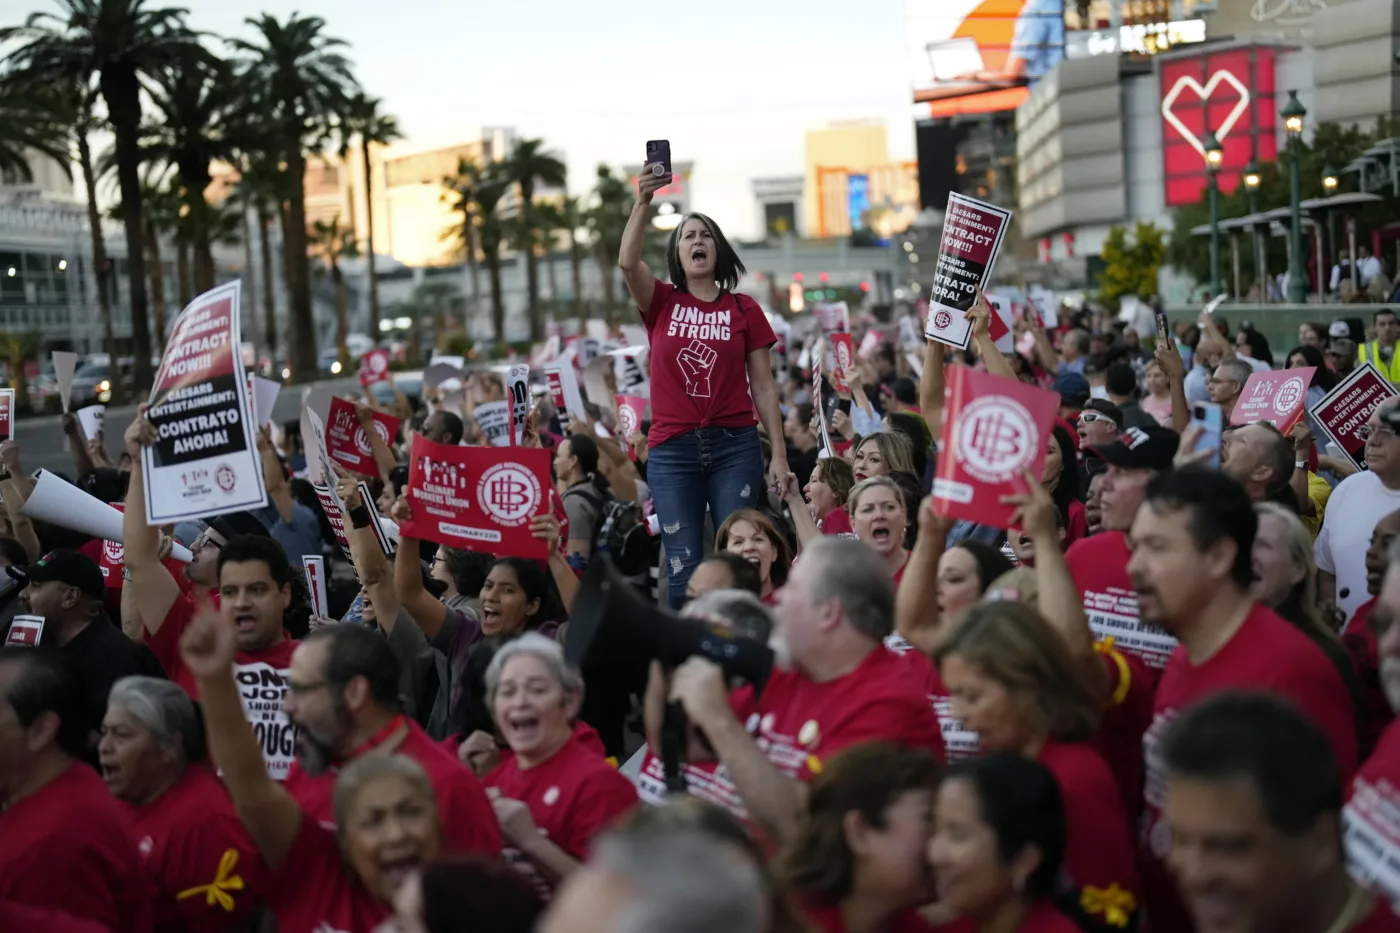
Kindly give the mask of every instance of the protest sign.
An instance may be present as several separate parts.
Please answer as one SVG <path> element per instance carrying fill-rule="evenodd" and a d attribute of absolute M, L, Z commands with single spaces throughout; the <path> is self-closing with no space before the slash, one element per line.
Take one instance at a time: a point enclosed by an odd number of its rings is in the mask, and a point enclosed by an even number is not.
<path fill-rule="evenodd" d="M 826 415 L 822 397 L 823 379 L 820 366 L 814 366 L 813 371 L 812 401 L 814 414 L 818 423 L 819 456 L 832 456 L 834 452 L 828 430 Z"/>
<path fill-rule="evenodd" d="M 1039 285 L 1032 285 L 1029 289 L 1029 297 L 1032 307 L 1032 312 L 1038 314 L 1042 326 L 1048 330 L 1054 330 L 1059 326 L 1058 315 L 1058 304 L 1054 292 Z"/>
<path fill-rule="evenodd" d="M 331 402 L 325 437 L 326 448 L 332 460 L 352 472 L 372 477 L 379 475 L 369 438 L 359 421 L 353 403 L 336 396 Z M 401 420 L 378 411 L 372 411 L 374 431 L 388 444 L 392 444 Z M 333 476 L 325 481 L 333 482 Z"/>
<path fill-rule="evenodd" d="M 819 328 L 823 333 L 844 332 L 850 332 L 850 315 L 847 303 L 843 301 L 831 303 L 818 303 L 813 305 L 813 312 L 817 320 Z"/>
<path fill-rule="evenodd" d="M 45 522 L 101 540 L 123 542 L 122 511 L 102 501 L 46 470 L 39 470 L 35 476 L 35 484 L 20 510 L 21 514 L 38 521 Z M 182 545 L 173 543 L 170 557 L 183 562 L 192 561 L 192 553 Z"/>
<path fill-rule="evenodd" d="M 335 536 L 346 558 L 352 558 L 345 527 L 345 515 L 341 503 L 332 486 L 313 484 L 313 488 Z"/>
<path fill-rule="evenodd" d="M 1013 509 L 1000 503 L 1000 497 L 1025 491 L 1024 471 L 1040 476 L 1046 453 L 1046 438 L 1051 430 L 1060 403 L 1057 394 L 957 365 L 948 367 L 944 436 L 947 444 L 938 459 L 938 467 L 933 486 L 934 509 L 940 514 L 998 528 L 1007 528 Z"/>
<path fill-rule="evenodd" d="M 441 363 L 449 365 L 459 371 L 464 370 L 466 365 L 465 357 L 460 355 L 453 355 L 441 354 L 434 352 L 429 361 L 429 367 Z"/>
<path fill-rule="evenodd" d="M 280 383 L 250 374 L 248 379 L 254 428 L 263 426 L 271 422 L 273 418 L 275 406 L 281 387 Z"/>
<path fill-rule="evenodd" d="M 831 382 L 836 392 L 843 395 L 850 391 L 847 376 L 849 369 L 853 363 L 852 339 L 850 333 L 840 332 L 834 332 L 828 335 L 831 345 L 830 376 Z"/>
<path fill-rule="evenodd" d="M 615 381 L 618 394 L 640 396 L 649 398 L 650 393 L 648 376 L 644 367 L 644 362 L 649 351 L 647 345 L 626 347 L 613 353 Z"/>
<path fill-rule="evenodd" d="M 37 648 L 41 641 L 45 620 L 44 616 L 22 614 L 14 616 L 4 643 L 5 647 L 22 647 Z"/>
<path fill-rule="evenodd" d="M 619 394 L 616 398 L 616 403 L 618 418 L 619 437 L 626 442 L 624 446 L 633 453 L 631 458 L 635 459 L 635 453 L 630 444 L 630 439 L 633 434 L 640 431 L 647 405 L 647 399 L 643 397 Z"/>
<path fill-rule="evenodd" d="M 979 289 L 983 289 L 988 282 L 1011 216 L 1011 212 L 953 192 L 949 197 L 935 273 L 935 281 L 930 291 L 926 336 L 962 350 L 967 349 L 971 338 L 971 323 L 963 317 L 974 303 Z"/>
<path fill-rule="evenodd" d="M 989 335 L 998 350 L 1004 353 L 1011 353 L 1015 350 L 1014 336 L 1012 329 L 1013 318 L 1012 301 L 1008 297 L 996 295 L 988 295 L 987 300 L 991 310 L 991 315 L 988 323 Z"/>
<path fill-rule="evenodd" d="M 899 321 L 899 343 L 906 352 L 912 352 L 922 354 L 926 343 L 926 338 L 919 334 L 917 322 L 912 316 L 904 316 Z"/>
<path fill-rule="evenodd" d="M 1268 421 L 1286 436 L 1306 413 L 1306 393 L 1315 370 L 1314 366 L 1287 370 L 1256 372 L 1250 375 L 1235 403 L 1230 419 L 1232 426 Z"/>
<path fill-rule="evenodd" d="M 366 506 L 370 519 L 370 527 L 382 551 L 388 557 L 395 553 L 398 538 L 397 527 L 388 519 L 383 517 L 379 512 L 373 495 L 368 485 L 364 482 L 358 482 L 357 489 L 362 503 Z M 390 533 L 391 528 L 394 533 Z"/>
<path fill-rule="evenodd" d="M 371 349 L 361 357 L 359 371 L 359 378 L 361 386 L 367 388 L 373 384 L 390 380 L 389 370 L 390 356 L 388 351 L 383 349 Z"/>
<path fill-rule="evenodd" d="M 504 400 L 477 405 L 473 412 L 473 417 L 480 428 L 485 441 L 492 446 L 510 446 L 511 438 L 511 412 L 509 403 Z"/>
<path fill-rule="evenodd" d="M 554 406 L 558 411 L 561 424 L 566 424 L 570 418 L 583 420 L 584 414 L 583 400 L 580 393 L 576 374 L 572 365 L 568 363 L 549 363 L 544 368 L 546 382 L 550 392 Z"/>
<path fill-rule="evenodd" d="M 448 363 L 439 362 L 430 366 L 423 372 L 422 385 L 425 390 L 437 387 L 450 380 L 455 379 L 460 380 L 463 374 L 461 369 Z"/>
<path fill-rule="evenodd" d="M 63 412 L 67 413 L 70 409 L 71 391 L 73 379 L 77 364 L 78 354 L 70 351 L 52 351 L 52 359 L 57 385 Z"/>
<path fill-rule="evenodd" d="M 324 556 L 316 555 L 303 555 L 302 560 L 305 577 L 313 615 L 324 618 L 329 616 L 327 584 Z"/>
<path fill-rule="evenodd" d="M 868 361 L 877 348 L 882 342 L 884 338 L 881 332 L 872 328 L 866 332 L 856 352 L 856 354 L 859 359 Z"/>
<path fill-rule="evenodd" d="M 1365 441 L 1357 434 L 1378 407 L 1387 399 L 1396 395 L 1397 391 L 1369 361 L 1360 365 L 1338 384 L 1311 409 L 1314 420 L 1327 437 L 1318 439 L 1319 443 L 1333 442 L 1358 469 L 1366 469 L 1365 454 Z"/>
<path fill-rule="evenodd" d="M 505 384 L 506 398 L 510 405 L 510 444 L 519 446 L 523 441 L 526 423 L 531 409 L 531 398 L 529 388 L 529 367 L 525 364 L 515 364 L 510 367 L 505 376 Z"/>
<path fill-rule="evenodd" d="M 96 439 L 104 430 L 106 408 L 101 405 L 93 405 L 79 409 L 76 413 L 84 438 L 88 440 Z"/>
<path fill-rule="evenodd" d="M 142 451 L 147 522 L 156 525 L 266 507 L 267 493 L 252 428 L 247 384 L 240 355 L 235 352 L 239 331 L 240 282 L 234 281 L 199 296 L 176 319 L 150 395 L 147 416 L 156 430 L 157 442 Z"/>
<path fill-rule="evenodd" d="M 409 465 L 408 499 L 413 518 L 399 529 L 403 536 L 436 542 L 445 546 L 534 559 L 547 558 L 545 542 L 531 536 L 530 520 L 548 509 L 547 497 L 551 489 L 549 453 L 543 449 L 516 447 L 502 450 L 437 444 L 415 434 Z"/>
<path fill-rule="evenodd" d="M 15 390 L 10 388 L 0 389 L 0 442 L 10 439 L 13 435 L 14 402 Z"/>
<path fill-rule="evenodd" d="M 103 540 L 99 563 L 99 568 L 104 578 L 104 582 L 109 589 L 121 589 L 123 585 L 124 551 L 124 545 L 121 541 Z M 119 512 L 124 512 L 124 505 L 114 503 L 109 506 Z"/>

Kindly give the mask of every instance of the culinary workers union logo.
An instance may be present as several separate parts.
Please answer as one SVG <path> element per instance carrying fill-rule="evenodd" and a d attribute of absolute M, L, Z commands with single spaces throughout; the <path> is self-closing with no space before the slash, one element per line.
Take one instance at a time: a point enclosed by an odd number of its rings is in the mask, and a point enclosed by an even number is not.
<path fill-rule="evenodd" d="M 952 316 L 947 310 L 939 310 L 934 317 L 934 324 L 939 329 L 945 329 L 951 325 L 952 321 Z"/>
<path fill-rule="evenodd" d="M 233 468 L 229 465 L 225 463 L 218 466 L 215 473 L 216 482 L 221 490 L 226 493 L 232 493 L 236 485 L 236 474 Z"/>
<path fill-rule="evenodd" d="M 975 400 L 963 409 L 959 422 L 954 451 L 959 462 L 974 478 L 987 483 L 1006 482 L 1030 465 L 1040 441 L 1032 418 L 1021 404 L 1006 396 L 990 396 Z"/>
<path fill-rule="evenodd" d="M 619 406 L 618 410 L 621 433 L 624 438 L 630 438 L 639 428 L 637 411 L 631 404 L 624 404 Z"/>
<path fill-rule="evenodd" d="M 539 481 L 531 471 L 516 463 L 499 463 L 485 471 L 477 485 L 477 498 L 482 510 L 496 523 L 508 527 L 516 527 L 527 523 L 535 514 L 541 500 L 541 491 Z"/>
<path fill-rule="evenodd" d="M 356 432 L 354 440 L 357 450 L 364 456 L 371 456 L 371 449 L 368 437 L 363 427 L 359 427 Z M 387 445 L 389 441 L 388 430 L 384 424 L 376 420 L 372 422 L 375 430 Z"/>
<path fill-rule="evenodd" d="M 1281 416 L 1287 416 L 1301 404 L 1306 392 L 1306 387 L 1301 377 L 1291 377 L 1280 385 L 1273 399 L 1273 406 L 1275 413 Z"/>

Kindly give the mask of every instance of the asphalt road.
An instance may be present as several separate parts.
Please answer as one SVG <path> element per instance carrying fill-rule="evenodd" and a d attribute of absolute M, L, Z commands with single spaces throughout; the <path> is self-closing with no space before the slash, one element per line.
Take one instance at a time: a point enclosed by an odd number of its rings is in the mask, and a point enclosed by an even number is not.
<path fill-rule="evenodd" d="M 15 437 L 21 447 L 21 462 L 27 473 L 42 468 L 74 476 L 75 468 L 71 453 L 65 450 L 65 440 L 58 415 L 16 421 Z M 357 379 L 351 378 L 294 386 L 284 386 L 276 401 L 273 420 L 279 423 L 300 418 L 302 394 L 309 388 L 324 388 L 334 392 L 359 388 Z M 107 448 L 114 462 L 120 454 L 124 432 L 134 417 L 137 408 L 135 404 L 107 409 L 104 434 Z"/>

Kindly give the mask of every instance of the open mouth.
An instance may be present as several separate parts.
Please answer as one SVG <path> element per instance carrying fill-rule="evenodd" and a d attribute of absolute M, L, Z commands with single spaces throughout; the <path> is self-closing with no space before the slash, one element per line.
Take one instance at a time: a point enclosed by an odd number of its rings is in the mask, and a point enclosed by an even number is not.
<path fill-rule="evenodd" d="M 542 724 L 538 715 L 531 713 L 520 713 L 507 717 L 506 725 L 510 732 L 512 737 L 523 744 L 528 744 L 537 739 L 542 729 Z"/>
<path fill-rule="evenodd" d="M 1018 541 L 1020 548 L 1028 548 L 1031 546 L 1032 540 L 1029 535 L 1028 535 L 1023 532 L 1019 536 Z"/>
<path fill-rule="evenodd" d="M 692 251 L 692 262 L 696 264 L 703 263 L 707 257 L 707 251 L 703 248 L 697 248 Z"/>
<path fill-rule="evenodd" d="M 501 622 L 501 613 L 496 609 L 489 608 L 482 606 L 482 624 L 484 628 L 496 628 L 500 626 Z"/>
<path fill-rule="evenodd" d="M 886 543 L 890 541 L 892 537 L 892 531 L 888 527 L 882 526 L 873 526 L 870 531 L 872 540 L 878 543 Z"/>
<path fill-rule="evenodd" d="M 257 619 L 253 615 L 247 614 L 241 614 L 235 617 L 236 630 L 241 634 L 250 634 L 257 632 Z"/>
<path fill-rule="evenodd" d="M 381 876 L 387 889 L 393 891 L 397 891 L 408 877 L 421 868 L 422 860 L 417 853 L 401 856 L 381 859 L 379 865 Z"/>
<path fill-rule="evenodd" d="M 103 762 L 100 766 L 102 778 L 109 786 L 119 779 L 122 772 L 120 767 L 116 765 Z"/>

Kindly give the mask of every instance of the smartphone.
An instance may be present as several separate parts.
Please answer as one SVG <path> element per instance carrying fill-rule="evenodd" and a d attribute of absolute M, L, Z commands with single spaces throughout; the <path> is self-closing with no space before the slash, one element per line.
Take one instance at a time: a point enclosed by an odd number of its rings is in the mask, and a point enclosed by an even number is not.
<path fill-rule="evenodd" d="M 1218 404 L 1207 402 L 1194 404 L 1192 412 L 1191 424 L 1201 427 L 1201 435 L 1195 448 L 1197 452 L 1208 450 L 1212 453 L 1210 457 L 1205 463 L 1217 470 L 1220 466 L 1220 451 L 1223 427 L 1222 413 Z"/>
<path fill-rule="evenodd" d="M 1168 321 L 1165 313 L 1158 311 L 1155 315 L 1158 339 L 1164 343 L 1162 345 L 1167 346 L 1173 339 Z"/>
<path fill-rule="evenodd" d="M 670 145 L 668 140 L 651 140 L 646 142 L 646 157 L 645 164 L 649 166 L 653 174 L 659 177 L 664 175 L 669 178 L 672 174 L 672 166 Z"/>

